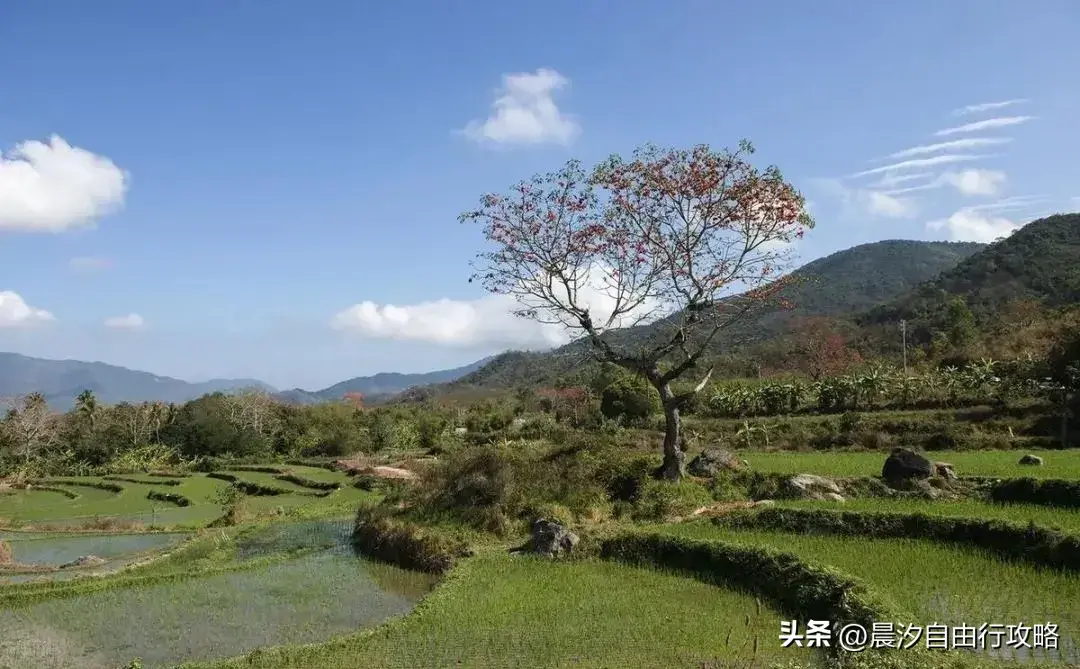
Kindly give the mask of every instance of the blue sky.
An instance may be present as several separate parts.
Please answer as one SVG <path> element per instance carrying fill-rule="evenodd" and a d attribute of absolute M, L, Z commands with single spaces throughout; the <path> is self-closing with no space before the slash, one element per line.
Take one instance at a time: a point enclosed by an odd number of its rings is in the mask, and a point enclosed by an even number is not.
<path fill-rule="evenodd" d="M 1080 154 L 1080 6 L 1070 0 L 1021 3 L 971 1 L 887 3 L 816 2 L 406 2 L 195 0 L 176 2 L 45 0 L 27 4 L 0 1 L 0 349 L 45 357 L 99 360 L 187 379 L 251 376 L 281 387 L 321 387 L 354 375 L 452 367 L 508 347 L 542 345 L 548 335 L 512 318 L 468 281 L 468 262 L 481 247 L 479 232 L 455 222 L 481 195 L 577 157 L 588 163 L 641 144 L 733 146 L 742 136 L 754 140 L 760 164 L 776 163 L 809 198 L 818 226 L 797 248 L 802 261 L 879 238 L 992 239 L 1041 214 L 1080 208 L 1075 156 Z"/>

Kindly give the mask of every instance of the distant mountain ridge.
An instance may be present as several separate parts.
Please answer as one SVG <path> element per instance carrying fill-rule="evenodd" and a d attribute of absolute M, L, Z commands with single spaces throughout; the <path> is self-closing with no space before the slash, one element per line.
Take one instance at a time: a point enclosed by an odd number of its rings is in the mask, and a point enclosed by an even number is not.
<path fill-rule="evenodd" d="M 53 408 L 65 410 L 73 406 L 76 397 L 85 390 L 91 390 L 101 403 L 157 401 L 182 403 L 212 392 L 233 392 L 248 388 L 255 388 L 272 394 L 281 401 L 296 404 L 308 404 L 340 399 L 347 393 L 357 392 L 369 397 L 393 395 L 413 387 L 451 382 L 487 363 L 492 358 L 485 358 L 458 368 L 415 374 L 385 373 L 353 378 L 316 391 L 296 389 L 281 391 L 266 383 L 255 379 L 214 379 L 202 382 L 191 382 L 99 362 L 34 358 L 20 354 L 0 352 L 0 397 L 10 397 L 40 391 Z"/>
<path fill-rule="evenodd" d="M 463 366 L 451 369 L 422 373 L 407 374 L 392 372 L 384 372 L 369 376 L 355 377 L 338 383 L 318 391 L 307 391 L 300 389 L 292 389 L 276 393 L 275 397 L 281 401 L 296 404 L 310 404 L 341 399 L 348 393 L 359 393 L 369 398 L 382 397 L 397 394 L 414 387 L 447 383 L 452 382 L 482 367 L 497 356 L 490 356 Z"/>
<path fill-rule="evenodd" d="M 226 392 L 252 387 L 275 393 L 275 388 L 261 381 L 253 379 L 214 379 L 203 382 L 191 382 L 99 362 L 41 359 L 14 353 L 0 353 L 0 398 L 40 391 L 52 407 L 66 409 L 73 405 L 76 397 L 85 390 L 92 390 L 100 402 L 108 403 L 152 401 L 183 402 L 205 394 L 219 391 Z"/>

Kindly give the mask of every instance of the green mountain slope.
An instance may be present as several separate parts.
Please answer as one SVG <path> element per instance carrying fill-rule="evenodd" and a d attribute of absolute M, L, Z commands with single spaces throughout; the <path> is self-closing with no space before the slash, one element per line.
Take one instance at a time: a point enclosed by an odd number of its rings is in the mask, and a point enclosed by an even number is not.
<path fill-rule="evenodd" d="M 1060 307 L 1080 303 L 1080 214 L 1061 214 L 1033 221 L 1008 237 L 967 258 L 931 280 L 921 283 L 909 292 L 870 311 L 857 320 L 865 326 L 893 324 L 904 318 L 923 331 L 941 319 L 951 296 L 962 297 L 978 321 L 991 322 L 1002 307 L 1013 300 L 1034 300 L 1048 307 Z"/>
<path fill-rule="evenodd" d="M 792 272 L 801 280 L 784 291 L 784 296 L 796 305 L 793 309 L 746 321 L 726 330 L 717 342 L 716 351 L 725 351 L 736 345 L 750 344 L 790 332 L 792 320 L 809 316 L 845 317 L 863 312 L 896 297 L 951 268 L 984 248 L 983 244 L 897 240 L 888 240 L 857 246 L 813 261 Z M 476 371 L 461 378 L 456 385 L 474 385 L 488 387 L 510 387 L 518 385 L 543 385 L 571 372 L 587 357 L 587 343 L 579 341 L 546 353 L 510 352 L 497 357 Z M 662 322 L 608 333 L 609 341 L 620 346 L 632 346 L 658 335 L 664 326 Z"/>

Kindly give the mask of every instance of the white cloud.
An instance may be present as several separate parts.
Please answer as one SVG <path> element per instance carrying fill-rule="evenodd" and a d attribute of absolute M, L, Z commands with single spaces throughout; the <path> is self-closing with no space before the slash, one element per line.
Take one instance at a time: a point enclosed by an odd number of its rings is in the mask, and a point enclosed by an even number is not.
<path fill-rule="evenodd" d="M 868 215 L 877 217 L 906 218 L 916 214 L 915 202 L 906 198 L 898 198 L 886 191 L 863 188 L 857 188 L 849 186 L 839 179 L 814 179 L 815 184 L 840 202 L 848 217 L 863 218 Z"/>
<path fill-rule="evenodd" d="M 873 214 L 895 218 L 907 217 L 915 213 L 911 202 L 880 191 L 860 191 L 859 196 L 864 199 L 867 209 Z"/>
<path fill-rule="evenodd" d="M 1008 236 L 1022 226 L 1005 217 L 983 214 L 973 208 L 965 208 L 954 213 L 946 219 L 931 221 L 926 224 L 927 229 L 944 232 L 950 241 L 968 241 L 990 243 L 1001 237 Z"/>
<path fill-rule="evenodd" d="M 96 257 L 75 257 L 70 260 L 68 264 L 69 269 L 79 272 L 90 272 L 111 269 L 113 265 L 112 261 L 106 258 Z"/>
<path fill-rule="evenodd" d="M 986 156 L 963 154 L 945 154 L 927 158 L 911 159 L 858 172 L 849 176 L 853 178 L 916 168 L 934 167 L 933 166 L 978 160 Z"/>
<path fill-rule="evenodd" d="M 564 88 L 569 84 L 569 80 L 554 70 L 540 68 L 534 73 L 516 73 L 503 76 L 503 84 L 493 105 L 493 113 L 485 121 L 473 120 L 462 130 L 468 137 L 476 141 L 500 144 L 538 144 L 551 142 L 565 145 L 571 143 L 580 133 L 580 126 L 575 119 L 562 113 L 552 98 L 555 92 Z"/>
<path fill-rule="evenodd" d="M 127 175 L 110 160 L 69 144 L 58 136 L 53 135 L 49 142 L 27 141 L 19 144 L 5 156 L 0 153 L 0 229 L 37 232 L 60 232 L 73 227 L 92 224 L 94 220 L 122 208 L 127 185 Z"/>
<path fill-rule="evenodd" d="M 1013 141 L 1012 138 L 966 138 L 913 147 L 888 155 L 889 159 L 898 159 L 950 150 L 968 150 L 1008 143 Z"/>
<path fill-rule="evenodd" d="M 335 329 L 373 338 L 418 341 L 453 347 L 549 348 L 568 343 L 577 332 L 557 323 L 541 323 L 514 315 L 514 311 L 524 306 L 512 295 L 488 295 L 474 300 L 456 300 L 446 299 L 401 306 L 364 301 L 340 312 L 333 317 L 330 325 Z M 603 272 L 590 273 L 578 290 L 577 302 L 587 307 L 596 323 L 605 323 L 614 308 L 614 301 L 602 283 Z M 648 303 L 616 320 L 612 327 L 625 327 L 648 315 L 660 315 L 658 303 Z"/>
<path fill-rule="evenodd" d="M 939 179 L 943 183 L 952 186 L 962 194 L 970 196 L 977 196 L 981 195 L 990 196 L 996 195 L 1007 180 L 1006 174 L 1000 171 L 971 169 L 959 171 L 951 171 L 943 173 Z"/>
<path fill-rule="evenodd" d="M 1037 205 L 1048 203 L 1049 198 L 1039 195 L 1026 195 L 1024 196 L 1014 196 L 991 202 L 965 207 L 966 210 L 982 212 L 983 211 L 1028 210 Z"/>
<path fill-rule="evenodd" d="M 979 131 L 1016 125 L 1024 123 L 1035 118 L 1032 116 L 1012 116 L 1010 117 L 997 117 L 937 131 L 934 136 L 944 136 L 961 133 Z"/>
<path fill-rule="evenodd" d="M 1028 102 L 1028 99 L 1012 99 L 1008 100 L 983 103 L 970 105 L 954 110 L 952 115 L 959 116 L 999 109 L 1006 107 Z"/>
<path fill-rule="evenodd" d="M 105 327 L 112 329 L 125 330 L 138 330 L 143 328 L 145 324 L 143 317 L 134 313 L 115 317 L 105 318 L 104 323 Z"/>
<path fill-rule="evenodd" d="M 33 324 L 55 320 L 54 316 L 47 311 L 29 306 L 19 294 L 12 291 L 0 291 L 0 328 L 28 326 Z"/>

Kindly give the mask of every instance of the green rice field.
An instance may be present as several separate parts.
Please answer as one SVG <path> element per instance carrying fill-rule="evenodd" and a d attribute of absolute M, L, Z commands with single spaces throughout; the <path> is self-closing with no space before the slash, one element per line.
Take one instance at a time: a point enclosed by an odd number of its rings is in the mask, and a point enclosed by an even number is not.
<path fill-rule="evenodd" d="M 810 509 L 826 509 L 840 511 L 874 511 L 905 514 L 918 513 L 941 516 L 999 520 L 1026 524 L 1032 522 L 1039 525 L 1080 535 L 1080 510 L 1050 507 L 1027 504 L 997 504 L 973 500 L 947 500 L 935 501 L 911 499 L 855 498 L 840 504 L 830 501 L 788 500 L 776 501 L 779 507 Z"/>
<path fill-rule="evenodd" d="M 936 451 L 926 453 L 930 459 L 952 463 L 958 476 L 982 476 L 1008 478 L 1030 477 L 1043 478 L 1080 479 L 1080 449 L 1066 450 L 1000 451 Z M 739 454 L 748 461 L 752 471 L 787 473 L 811 473 L 826 476 L 842 477 L 851 476 L 880 476 L 887 453 L 859 451 L 825 451 L 803 452 L 779 451 L 744 451 Z M 1017 465 L 1017 461 L 1025 452 L 1043 458 L 1044 466 Z"/>
<path fill-rule="evenodd" d="M 896 622 L 924 625 L 933 623 L 978 625 L 984 622 L 1006 624 L 1045 622 L 1058 624 L 1063 633 L 1057 658 L 1049 649 L 1050 659 L 1080 663 L 1080 576 L 1000 560 L 977 551 L 936 544 L 928 541 L 811 535 L 724 529 L 706 521 L 657 527 L 659 531 L 692 538 L 716 540 L 780 549 L 837 569 L 860 579 L 873 591 L 884 597 L 899 610 L 908 612 L 915 619 Z"/>
<path fill-rule="evenodd" d="M 780 649 L 777 639 L 780 615 L 749 596 L 659 571 L 601 562 L 554 563 L 532 558 L 486 553 L 466 561 L 413 614 L 371 632 L 309 647 L 276 649 L 221 664 L 193 664 L 189 667 L 288 667 L 298 669 L 341 669 L 357 666 L 357 658 L 363 657 L 363 666 L 412 668 L 419 667 L 629 667 L 707 666 L 721 659 L 739 662 L 738 667 L 767 666 L 769 661 L 802 656 L 807 651 Z"/>

